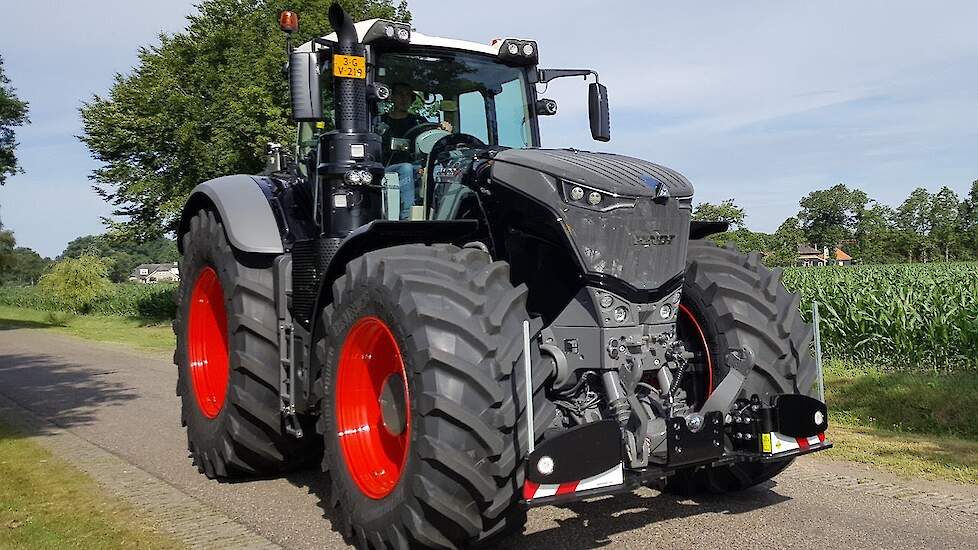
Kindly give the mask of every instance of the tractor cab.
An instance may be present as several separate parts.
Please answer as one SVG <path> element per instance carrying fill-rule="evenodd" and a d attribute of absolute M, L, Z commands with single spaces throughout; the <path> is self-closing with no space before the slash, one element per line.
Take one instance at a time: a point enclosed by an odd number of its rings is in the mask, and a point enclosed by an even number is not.
<path fill-rule="evenodd" d="M 539 117 L 557 114 L 556 101 L 537 98 L 536 84 L 563 76 L 598 76 L 591 70 L 552 71 L 538 69 L 538 47 L 535 41 L 515 38 L 497 39 L 487 44 L 429 36 L 416 32 L 405 23 L 376 19 L 354 23 L 355 39 L 362 46 L 363 56 L 337 55 L 340 38 L 334 33 L 295 47 L 290 56 L 292 99 L 298 125 L 296 154 L 301 175 L 314 178 L 314 168 L 321 164 L 317 154 L 322 137 L 335 131 L 336 79 L 361 81 L 364 87 L 366 129 L 380 137 L 380 149 L 377 160 L 382 167 L 382 220 L 421 220 L 446 219 L 456 211 L 439 205 L 438 198 L 444 195 L 436 176 L 445 166 L 436 166 L 433 150 L 444 161 L 450 158 L 444 152 L 463 148 L 520 149 L 540 147 Z M 593 118 L 607 121 L 606 91 L 595 82 L 592 93 L 603 101 L 592 101 Z M 606 127 L 595 135 L 596 140 L 607 134 Z"/>

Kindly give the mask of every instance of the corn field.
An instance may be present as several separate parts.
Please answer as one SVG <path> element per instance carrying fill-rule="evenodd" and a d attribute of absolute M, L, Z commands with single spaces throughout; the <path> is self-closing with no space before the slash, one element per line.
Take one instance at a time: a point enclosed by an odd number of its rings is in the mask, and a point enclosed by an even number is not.
<path fill-rule="evenodd" d="M 802 298 L 801 311 L 806 320 L 812 321 L 812 301 L 818 300 L 821 320 L 822 347 L 824 356 L 870 363 L 886 367 L 917 370 L 961 370 L 978 366 L 978 263 L 947 263 L 828 267 L 789 268 L 785 270 L 783 280 L 787 289 L 800 292 Z"/>

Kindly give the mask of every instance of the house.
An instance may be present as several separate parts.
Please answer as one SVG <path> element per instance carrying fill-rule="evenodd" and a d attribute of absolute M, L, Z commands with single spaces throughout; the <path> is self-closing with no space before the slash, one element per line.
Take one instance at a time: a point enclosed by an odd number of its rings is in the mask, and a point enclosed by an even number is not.
<path fill-rule="evenodd" d="M 799 245 L 797 251 L 796 266 L 816 266 L 835 265 L 844 266 L 853 264 L 853 258 L 840 248 L 835 246 L 835 255 L 834 259 L 829 255 L 827 246 L 821 252 L 809 245 Z"/>
<path fill-rule="evenodd" d="M 171 263 L 155 264 L 141 264 L 134 269 L 129 277 L 129 281 L 134 282 L 148 283 L 167 282 L 174 282 L 179 281 L 179 269 L 176 261 Z"/>

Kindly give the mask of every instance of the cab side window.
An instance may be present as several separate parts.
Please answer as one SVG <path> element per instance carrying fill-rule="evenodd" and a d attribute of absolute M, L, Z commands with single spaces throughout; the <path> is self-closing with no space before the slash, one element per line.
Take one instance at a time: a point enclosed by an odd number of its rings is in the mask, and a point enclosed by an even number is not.
<path fill-rule="evenodd" d="M 485 143 L 489 143 L 489 134 L 487 120 L 485 99 L 481 92 L 477 91 L 466 92 L 460 95 L 458 101 L 460 133 L 468 134 L 480 139 Z"/>

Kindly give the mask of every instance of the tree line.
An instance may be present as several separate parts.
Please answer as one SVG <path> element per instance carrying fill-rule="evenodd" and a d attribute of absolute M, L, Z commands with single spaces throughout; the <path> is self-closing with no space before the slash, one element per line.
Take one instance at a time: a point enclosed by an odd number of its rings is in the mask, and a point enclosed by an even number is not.
<path fill-rule="evenodd" d="M 768 265 L 789 266 L 796 263 L 798 245 L 810 245 L 819 250 L 827 247 L 832 255 L 836 247 L 841 248 L 858 262 L 867 264 L 978 260 L 978 179 L 972 183 L 969 194 L 962 199 L 946 185 L 933 193 L 922 187 L 914 189 L 898 207 L 892 207 L 870 198 L 866 192 L 840 183 L 829 188 L 812 191 L 799 201 L 800 208 L 796 216 L 787 218 L 773 234 L 749 231 L 745 226 L 746 212 L 730 198 L 718 204 L 700 203 L 694 211 L 693 219 L 730 222 L 731 230 L 713 237 L 718 242 L 732 242 L 742 250 L 765 252 Z"/>

